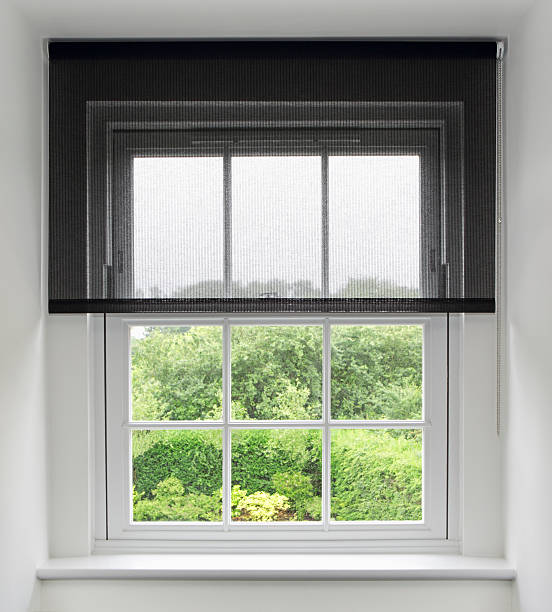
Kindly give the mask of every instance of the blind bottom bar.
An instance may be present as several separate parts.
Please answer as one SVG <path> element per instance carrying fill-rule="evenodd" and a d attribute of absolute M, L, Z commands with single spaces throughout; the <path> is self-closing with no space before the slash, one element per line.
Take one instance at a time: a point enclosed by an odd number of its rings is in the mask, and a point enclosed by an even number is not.
<path fill-rule="evenodd" d="M 72 313 L 208 313 L 303 313 L 324 314 L 347 313 L 495 313 L 495 298 L 489 298 L 349 298 L 194 298 L 145 298 L 140 299 L 49 299 L 49 314 Z"/>

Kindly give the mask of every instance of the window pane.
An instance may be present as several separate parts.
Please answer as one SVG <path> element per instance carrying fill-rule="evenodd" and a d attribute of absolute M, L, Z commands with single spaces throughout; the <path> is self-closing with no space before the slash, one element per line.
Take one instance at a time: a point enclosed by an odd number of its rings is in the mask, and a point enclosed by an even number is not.
<path fill-rule="evenodd" d="M 158 420 L 219 420 L 222 416 L 222 328 L 218 326 L 156 326 L 149 327 L 135 326 L 131 328 L 132 419 L 137 421 Z"/>
<path fill-rule="evenodd" d="M 223 297 L 223 159 L 219 157 L 136 157 L 134 161 L 133 267 L 134 297 Z"/>
<path fill-rule="evenodd" d="M 231 330 L 232 402 L 232 419 L 301 420 L 320 419 L 322 414 L 321 402 L 322 392 L 322 326 L 233 326 Z"/>
<path fill-rule="evenodd" d="M 222 431 L 195 430 L 139 431 L 134 430 L 132 434 L 132 449 L 133 521 L 222 521 Z"/>
<path fill-rule="evenodd" d="M 330 292 L 332 297 L 415 297 L 419 295 L 420 225 L 420 179 L 419 156 L 329 156 L 329 222 Z"/>
<path fill-rule="evenodd" d="M 371 326 L 351 325 L 332 325 L 331 330 L 331 410 L 333 419 L 361 419 L 370 420 L 383 419 L 398 420 L 422 418 L 423 393 L 422 383 L 423 345 L 423 327 L 419 325 L 375 325 Z"/>
<path fill-rule="evenodd" d="M 315 297 L 320 294 L 321 272 L 321 158 L 308 156 L 252 156 L 232 158 L 232 268 L 234 297 Z"/>
<path fill-rule="evenodd" d="M 403 521 L 422 520 L 422 430 L 334 430 L 331 434 L 331 519 L 341 521 Z"/>
<path fill-rule="evenodd" d="M 321 521 L 322 432 L 318 430 L 275 430 L 235 430 L 232 434 L 232 517 L 234 521 L 273 522 L 280 521 Z"/>

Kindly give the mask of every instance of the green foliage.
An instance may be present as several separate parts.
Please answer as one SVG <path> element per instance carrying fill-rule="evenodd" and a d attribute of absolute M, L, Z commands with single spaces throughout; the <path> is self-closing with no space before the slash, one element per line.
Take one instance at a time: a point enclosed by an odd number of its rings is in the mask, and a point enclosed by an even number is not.
<path fill-rule="evenodd" d="M 234 520 L 239 517 L 241 512 L 237 508 L 240 503 L 247 497 L 247 491 L 243 490 L 239 485 L 233 485 L 231 491 L 231 515 Z"/>
<path fill-rule="evenodd" d="M 322 331 L 320 326 L 237 326 L 232 329 L 232 411 L 235 419 L 250 418 L 267 420 L 320 418 L 322 385 Z M 360 326 L 348 325 L 332 327 L 332 410 L 334 418 L 398 419 L 420 418 L 422 401 L 422 330 L 420 326 Z M 146 338 L 133 341 L 132 368 L 133 417 L 138 420 L 191 420 L 220 418 L 222 407 L 222 337 L 220 327 L 206 327 L 148 328 Z"/>
<path fill-rule="evenodd" d="M 134 457 L 133 465 L 134 471 L 134 484 L 137 491 L 151 498 L 155 487 L 170 476 L 174 476 L 182 485 L 186 493 L 211 495 L 222 487 L 222 437 L 220 431 L 198 430 L 174 431 L 161 431 L 133 432 L 133 442 L 135 435 L 140 441 L 140 445 L 149 447 L 143 453 Z M 148 439 L 148 445 L 143 442 L 144 433 Z"/>
<path fill-rule="evenodd" d="M 319 496 L 315 496 L 308 500 L 305 506 L 305 513 L 304 520 L 320 521 L 322 518 L 322 498 Z"/>
<path fill-rule="evenodd" d="M 220 521 L 222 504 L 221 495 L 190 494 L 186 495 L 182 484 L 175 476 L 171 476 L 160 482 L 157 488 L 153 490 L 151 499 L 142 499 L 142 495 L 134 490 L 134 510 L 133 515 L 135 521 Z"/>
<path fill-rule="evenodd" d="M 146 337 L 140 340 L 134 340 L 132 347 L 132 401 L 133 419 L 138 420 L 177 420 L 220 419 L 222 412 L 222 333 L 220 327 L 212 326 L 186 328 L 156 327 L 146 329 Z"/>
<path fill-rule="evenodd" d="M 320 326 L 238 326 L 232 328 L 232 401 L 234 418 L 247 418 L 268 420 L 279 419 L 309 419 L 321 417 L 321 398 L 322 330 Z"/>
<path fill-rule="evenodd" d="M 347 326 L 333 326 L 331 357 L 332 376 L 331 395 L 333 417 L 340 419 L 406 419 L 421 418 L 422 398 L 422 328 L 418 326 Z"/>
<path fill-rule="evenodd" d="M 420 431 L 350 430 L 341 430 L 332 432 L 331 468 L 332 472 L 332 518 L 339 520 L 422 520 L 421 496 L 422 486 L 422 469 L 421 456 L 422 444 Z"/>
<path fill-rule="evenodd" d="M 245 430 L 233 432 L 232 440 L 232 480 L 250 493 L 256 491 L 265 491 L 269 493 L 279 492 L 273 483 L 273 476 L 282 472 L 291 472 L 303 474 L 311 481 L 314 490 L 319 495 L 321 491 L 321 432 L 314 430 Z"/>
<path fill-rule="evenodd" d="M 289 503 L 286 497 L 277 493 L 270 494 L 260 490 L 249 495 L 238 486 L 240 485 L 235 485 L 232 489 L 232 516 L 233 520 L 246 521 L 266 522 L 280 520 L 288 520 L 291 518 L 285 514 L 289 507 Z"/>
<path fill-rule="evenodd" d="M 297 520 L 304 521 L 308 508 L 312 509 L 309 504 L 313 497 L 314 493 L 311 481 L 309 477 L 303 474 L 294 472 L 294 473 L 285 472 L 273 475 L 272 480 L 273 485 L 276 490 L 290 499 L 292 506 L 296 513 Z"/>
<path fill-rule="evenodd" d="M 334 418 L 403 419 L 420 418 L 422 402 L 422 331 L 420 326 L 333 326 L 332 331 L 332 411 Z M 241 327 L 232 327 L 232 410 L 234 418 L 303 419 L 321 418 L 321 326 Z M 220 327 L 147 328 L 144 337 L 132 339 L 132 381 L 133 417 L 142 420 L 220 418 L 222 401 L 222 344 Z M 317 430 L 279 430 L 239 430 L 232 433 L 232 516 L 237 520 L 321 520 L 321 433 Z M 332 432 L 332 517 L 337 520 L 417 520 L 421 518 L 421 431 L 340 430 Z M 184 431 L 133 431 L 132 441 L 135 520 L 172 521 L 221 520 L 222 442 L 221 431 L 202 430 Z"/>

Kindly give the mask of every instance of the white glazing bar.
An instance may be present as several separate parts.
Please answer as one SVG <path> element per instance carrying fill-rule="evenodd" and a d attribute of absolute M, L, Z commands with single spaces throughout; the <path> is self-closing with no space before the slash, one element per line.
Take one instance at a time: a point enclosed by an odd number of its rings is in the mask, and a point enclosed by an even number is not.
<path fill-rule="evenodd" d="M 333 420 L 328 424 L 335 429 L 347 429 L 351 428 L 360 429 L 408 429 L 431 428 L 431 420 L 411 420 L 413 421 L 403 420 L 395 421 L 394 420 L 380 420 L 369 421 L 341 420 Z"/>
<path fill-rule="evenodd" d="M 224 530 L 228 530 L 231 518 L 231 437 L 229 425 L 231 406 L 231 329 L 226 318 L 223 325 L 223 428 L 223 499 L 222 501 L 223 523 Z"/>
<path fill-rule="evenodd" d="M 122 427 L 130 429 L 147 430 L 164 429 L 162 430 L 189 429 L 224 429 L 223 421 L 199 421 L 136 421 L 128 423 L 124 423 Z"/>
<path fill-rule="evenodd" d="M 315 420 L 311 421 L 275 421 L 233 421 L 229 423 L 209 421 L 145 421 L 124 423 L 123 428 L 144 430 L 157 429 L 319 429 L 326 426 L 326 421 Z M 431 420 L 401 420 L 397 421 L 385 420 L 364 421 L 360 420 L 328 420 L 327 425 L 332 428 L 339 429 L 353 428 L 358 429 L 414 429 L 431 427 Z"/>
<path fill-rule="evenodd" d="M 331 330 L 329 319 L 325 319 L 323 326 L 323 348 L 322 381 L 323 386 L 322 393 L 323 419 L 324 426 L 323 433 L 322 464 L 322 519 L 324 530 L 328 531 L 330 518 L 331 470 L 331 434 L 328 426 L 331 416 Z"/>
<path fill-rule="evenodd" d="M 329 167 L 327 151 L 324 151 L 321 157 L 322 189 L 322 205 L 321 214 L 322 236 L 322 297 L 329 297 L 329 231 L 328 216 L 329 196 L 328 173 Z"/>
<path fill-rule="evenodd" d="M 272 313 L 268 312 L 261 315 L 227 312 L 229 313 L 217 313 L 216 317 L 209 313 L 195 313 L 191 315 L 176 316 L 172 313 L 157 313 L 147 319 L 143 316 L 111 315 L 114 319 L 121 318 L 131 326 L 167 326 L 172 325 L 179 326 L 210 325 L 214 326 L 221 325 L 224 319 L 228 319 L 230 325 L 265 325 L 269 326 L 280 325 L 284 326 L 303 325 L 321 325 L 328 316 L 314 313 L 295 313 L 283 316 L 282 313 Z M 419 325 L 429 320 L 436 315 L 408 313 L 357 313 L 338 313 L 329 317 L 333 325 Z"/>
<path fill-rule="evenodd" d="M 224 195 L 224 218 L 223 222 L 224 226 L 224 269 L 223 273 L 224 277 L 224 298 L 232 298 L 232 164 L 230 152 L 227 149 L 224 154 L 223 167 Z"/>

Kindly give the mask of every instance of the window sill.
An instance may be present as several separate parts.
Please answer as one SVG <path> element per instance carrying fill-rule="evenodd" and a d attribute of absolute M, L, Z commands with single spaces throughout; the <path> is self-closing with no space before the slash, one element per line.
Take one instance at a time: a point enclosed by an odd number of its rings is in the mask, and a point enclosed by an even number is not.
<path fill-rule="evenodd" d="M 98 555 L 83 557 L 49 559 L 37 568 L 37 577 L 42 580 L 125 579 L 220 580 L 437 580 L 514 580 L 516 571 L 506 560 L 498 558 L 468 557 L 457 555 L 379 554 L 178 554 L 152 555 L 136 554 L 132 555 Z"/>

